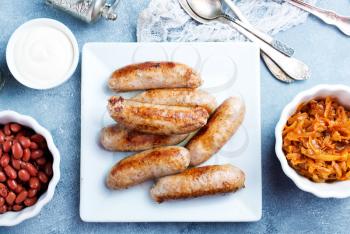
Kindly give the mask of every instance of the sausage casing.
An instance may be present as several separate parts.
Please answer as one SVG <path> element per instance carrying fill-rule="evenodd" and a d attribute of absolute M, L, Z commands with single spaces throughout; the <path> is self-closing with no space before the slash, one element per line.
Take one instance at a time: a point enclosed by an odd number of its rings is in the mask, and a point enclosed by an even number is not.
<path fill-rule="evenodd" d="M 175 135 L 171 135 L 167 136 L 163 135 L 148 134 L 130 130 L 119 124 L 115 124 L 110 126 L 106 127 L 101 130 L 100 139 L 101 145 L 106 149 L 112 151 L 139 151 L 146 150 L 162 146 L 174 145 L 178 144 L 184 140 L 189 134 Z"/>
<path fill-rule="evenodd" d="M 238 168 L 228 164 L 226 165 L 214 165 L 188 169 L 180 174 L 168 176 L 159 179 L 150 191 L 152 199 L 160 203 L 167 200 L 181 199 L 197 197 L 208 195 L 216 195 L 214 194 L 233 192 L 243 187 L 244 187 L 245 175 L 243 171 Z"/>
<path fill-rule="evenodd" d="M 195 166 L 200 164 L 206 161 L 213 155 L 219 151 L 224 145 L 234 134 L 237 130 L 243 121 L 245 113 L 245 104 L 240 98 L 236 97 L 232 97 L 225 100 L 216 110 L 213 114 L 208 121 L 207 125 L 202 128 L 187 144 L 186 147 L 190 152 L 191 156 L 191 161 L 190 165 Z"/>
<path fill-rule="evenodd" d="M 188 167 L 190 160 L 189 152 L 186 148 L 177 146 L 167 146 L 141 152 L 121 160 L 112 168 L 107 178 L 107 186 L 112 189 L 123 189 L 143 182 L 149 180 L 168 175 L 170 175 L 184 171 Z"/>
<path fill-rule="evenodd" d="M 187 88 L 175 88 L 173 89 L 161 89 L 149 90 L 142 93 L 132 98 L 132 100 L 148 103 L 167 105 L 184 106 L 200 106 L 206 109 L 208 113 L 212 113 L 217 106 L 216 98 L 203 90 Z"/>
<path fill-rule="evenodd" d="M 109 88 L 115 91 L 120 92 L 138 90 L 162 88 L 195 88 L 199 87 L 202 83 L 200 76 L 191 68 L 186 65 L 178 63 L 172 62 L 147 62 L 143 63 L 129 65 L 115 71 L 110 78 L 108 84 Z"/>
<path fill-rule="evenodd" d="M 172 106 L 144 103 L 125 99 L 115 96 L 110 98 L 108 106 L 109 113 L 113 119 L 128 128 L 141 132 L 152 134 L 164 135 L 185 134 L 195 131 L 205 125 L 209 116 L 208 112 L 203 107 L 192 107 Z"/>

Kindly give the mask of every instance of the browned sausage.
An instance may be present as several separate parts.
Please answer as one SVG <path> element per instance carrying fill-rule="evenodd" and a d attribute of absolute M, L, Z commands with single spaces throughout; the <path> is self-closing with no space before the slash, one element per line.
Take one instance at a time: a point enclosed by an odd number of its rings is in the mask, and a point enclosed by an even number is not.
<path fill-rule="evenodd" d="M 143 63 L 129 65 L 115 71 L 112 75 L 110 79 L 108 84 L 111 89 L 118 92 L 138 90 L 152 89 L 161 88 L 179 88 L 183 87 L 188 88 L 196 88 L 201 85 L 202 81 L 199 75 L 191 68 L 186 65 L 178 63 L 172 62 L 147 62 Z"/>
<path fill-rule="evenodd" d="M 149 90 L 142 93 L 132 98 L 132 100 L 148 103 L 167 105 L 192 106 L 200 106 L 206 109 L 210 115 L 214 111 L 217 106 L 216 99 L 211 95 L 203 90 L 186 88 L 176 88 L 172 89 L 161 89 Z"/>
<path fill-rule="evenodd" d="M 120 97 L 110 97 L 108 108 L 110 114 L 113 119 L 128 128 L 141 132 L 152 134 L 164 135 L 185 134 L 195 131 L 205 125 L 209 116 L 208 112 L 203 107 L 189 107 L 175 106 L 159 105 L 139 102 L 131 100 L 127 100 Z"/>
<path fill-rule="evenodd" d="M 130 130 L 119 124 L 115 124 L 110 126 L 106 127 L 101 130 L 100 141 L 103 147 L 108 150 L 113 151 L 140 151 L 162 146 L 173 145 L 179 144 L 181 142 L 188 136 L 187 134 L 177 135 L 171 135 L 167 136 L 161 135 L 148 134 Z"/>
<path fill-rule="evenodd" d="M 160 177 L 177 173 L 184 171 L 189 165 L 190 158 L 188 150 L 182 147 L 176 146 L 169 146 L 167 147 L 162 147 L 149 150 L 130 156 L 118 162 L 111 170 L 107 179 L 107 186 L 112 189 L 123 189 L 138 184 L 142 183 L 142 182 Z"/>
<path fill-rule="evenodd" d="M 167 200 L 191 198 L 222 193 L 233 192 L 243 187 L 244 187 L 245 175 L 240 169 L 228 164 L 226 165 L 216 165 L 193 168 L 187 170 L 179 174 L 163 177 L 158 180 L 151 190 L 151 197 L 156 201 L 160 203 Z"/>
<path fill-rule="evenodd" d="M 191 165 L 194 166 L 198 165 L 206 161 L 213 155 L 219 151 L 224 145 L 234 134 L 237 130 L 243 121 L 245 113 L 245 107 L 244 103 L 240 98 L 236 97 L 231 97 L 224 101 L 217 109 L 208 121 L 207 125 L 200 130 L 188 143 L 185 147 L 190 150 L 191 158 Z"/>

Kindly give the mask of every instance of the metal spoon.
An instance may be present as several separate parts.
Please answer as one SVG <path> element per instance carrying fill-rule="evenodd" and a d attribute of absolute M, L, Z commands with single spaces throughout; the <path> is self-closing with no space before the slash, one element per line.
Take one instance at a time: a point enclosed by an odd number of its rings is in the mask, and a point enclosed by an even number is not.
<path fill-rule="evenodd" d="M 300 0 L 277 0 L 275 1 L 282 2 L 287 2 L 294 6 L 295 6 L 304 10 L 314 15 L 322 20 L 326 23 L 330 25 L 332 25 L 336 27 L 347 36 L 350 36 L 350 17 L 347 17 L 336 14 L 334 11 L 331 11 L 319 8 Z"/>
<path fill-rule="evenodd" d="M 268 56 L 263 53 L 261 53 L 263 59 L 266 65 L 270 71 L 277 79 L 283 81 L 281 82 L 291 83 L 295 81 L 295 80 L 291 78 L 278 67 Z M 205 24 L 210 23 L 210 20 L 207 20 L 200 17 L 195 14 L 189 6 L 187 2 L 187 0 L 179 0 L 179 2 L 181 6 L 184 10 L 191 18 L 200 23 Z M 240 11 L 235 12 L 238 18 L 242 19 L 248 21 Z M 229 1 L 231 0 L 226 0 Z"/>
<path fill-rule="evenodd" d="M 261 55 L 262 59 L 269 70 L 275 78 L 281 81 L 286 83 L 290 83 L 294 82 L 294 80 L 281 70 L 278 66 L 278 65 L 273 62 L 267 55 L 262 52 L 261 51 Z M 238 19 L 247 24 L 252 26 L 253 27 L 249 21 L 237 6 L 230 0 L 224 0 L 224 1 L 234 13 L 237 17 Z M 265 36 L 267 37 L 271 37 L 267 34 L 263 34 L 259 36 L 261 37 Z"/>
<path fill-rule="evenodd" d="M 292 56 L 294 54 L 294 50 L 292 48 L 281 42 L 260 31 L 255 28 L 250 24 L 246 24 L 246 23 L 235 19 L 235 18 L 230 17 L 230 20 L 233 21 L 245 29 L 251 32 L 258 37 L 266 42 L 279 51 L 283 53 L 288 56 Z M 203 0 L 205 1 L 200 0 L 198 1 L 187 1 L 192 9 L 192 10 L 200 12 L 205 15 L 208 16 L 212 14 L 212 9 L 217 9 L 222 6 L 220 1 Z M 194 10 L 192 4 L 193 4 L 196 9 L 197 10 Z M 215 18 L 207 18 L 211 20 Z"/>
<path fill-rule="evenodd" d="M 221 9 L 221 4 L 220 0 L 187 0 L 188 5 L 189 5 L 195 14 L 202 18 L 209 20 L 217 20 L 224 19 L 226 23 L 230 21 L 232 26 L 238 31 L 244 35 L 249 39 L 257 44 L 263 52 L 269 56 L 283 71 L 291 77 L 296 80 L 307 80 L 310 76 L 310 72 L 308 67 L 302 62 L 294 58 L 285 55 L 271 46 L 260 38 L 256 36 L 253 32 L 241 26 L 236 19 L 234 19 L 229 16 L 224 14 Z"/>

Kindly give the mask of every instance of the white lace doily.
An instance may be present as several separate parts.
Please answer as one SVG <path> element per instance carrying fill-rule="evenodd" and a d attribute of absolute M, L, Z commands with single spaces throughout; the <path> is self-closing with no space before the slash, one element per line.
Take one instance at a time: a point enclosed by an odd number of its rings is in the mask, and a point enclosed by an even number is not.
<path fill-rule="evenodd" d="M 137 28 L 137 39 L 139 42 L 186 41 L 217 41 L 244 40 L 244 38 L 231 27 L 219 22 L 213 22 L 207 25 L 200 24 L 191 19 L 182 9 L 177 0 L 151 0 L 149 6 L 139 16 Z M 305 21 L 308 14 L 303 11 L 296 8 L 287 3 L 277 3 L 272 0 L 233 0 L 240 8 L 250 21 L 254 25 L 261 30 L 270 34 L 274 34 L 288 29 Z M 309 0 L 306 2 L 315 3 L 318 0 Z M 229 14 L 229 9 L 225 11 Z"/>

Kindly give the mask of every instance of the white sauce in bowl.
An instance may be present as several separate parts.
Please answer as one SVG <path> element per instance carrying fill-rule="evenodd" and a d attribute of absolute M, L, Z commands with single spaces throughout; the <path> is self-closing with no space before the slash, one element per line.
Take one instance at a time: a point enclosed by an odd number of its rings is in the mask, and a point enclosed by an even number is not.
<path fill-rule="evenodd" d="M 55 28 L 47 26 L 39 26 L 26 29 L 15 43 L 14 52 L 14 62 L 16 67 L 21 75 L 32 82 L 36 82 L 50 84 L 56 82 L 64 77 L 72 65 L 74 54 L 72 44 L 66 35 L 62 32 Z"/>
<path fill-rule="evenodd" d="M 57 21 L 49 19 L 37 19 L 28 22 L 19 27 L 12 36 L 9 42 L 7 50 L 7 61 L 10 69 L 15 78 L 24 85 L 34 88 L 41 89 L 51 88 L 57 86 L 67 80 L 73 73 L 78 63 L 79 53 L 77 43 L 74 36 L 68 28 L 61 23 Z"/>

